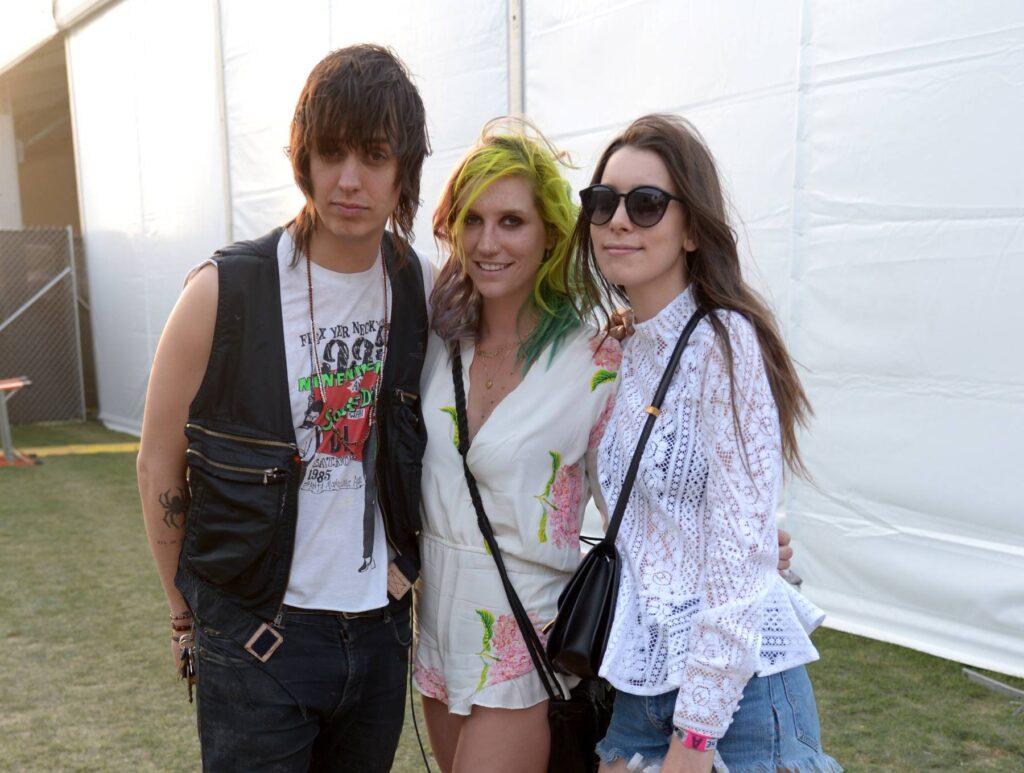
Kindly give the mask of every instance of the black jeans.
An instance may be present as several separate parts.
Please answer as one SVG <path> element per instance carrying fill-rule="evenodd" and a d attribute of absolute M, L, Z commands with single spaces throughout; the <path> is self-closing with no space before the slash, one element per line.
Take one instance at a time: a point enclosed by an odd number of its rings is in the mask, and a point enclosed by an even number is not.
<path fill-rule="evenodd" d="M 197 692 L 199 733 L 204 771 L 355 771 L 367 773 L 390 770 L 403 724 L 411 624 L 408 604 L 399 611 L 389 611 L 373 617 L 345 618 L 338 614 L 304 612 L 287 607 L 281 628 L 285 641 L 266 663 L 262 665 L 238 645 L 205 625 L 198 626 Z"/>

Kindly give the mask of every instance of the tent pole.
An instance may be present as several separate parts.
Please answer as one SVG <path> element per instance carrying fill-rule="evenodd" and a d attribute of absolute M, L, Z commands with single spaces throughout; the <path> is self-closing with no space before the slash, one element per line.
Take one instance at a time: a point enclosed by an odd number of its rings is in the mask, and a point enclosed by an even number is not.
<path fill-rule="evenodd" d="M 523 10 L 523 0 L 508 0 L 507 6 L 508 10 L 507 28 L 508 32 L 508 110 L 510 114 L 525 114 L 524 67 Z"/>
<path fill-rule="evenodd" d="M 235 242 L 233 215 L 228 116 L 226 100 L 222 10 L 220 0 L 213 0 L 214 20 L 214 37 L 216 68 L 218 114 L 220 129 L 224 203 L 225 244 Z"/>

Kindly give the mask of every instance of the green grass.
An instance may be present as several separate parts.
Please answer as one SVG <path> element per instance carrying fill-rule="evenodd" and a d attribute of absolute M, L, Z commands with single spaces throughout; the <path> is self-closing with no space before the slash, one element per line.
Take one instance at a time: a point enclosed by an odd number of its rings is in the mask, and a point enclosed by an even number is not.
<path fill-rule="evenodd" d="M 137 442 L 138 438 L 132 435 L 109 430 L 97 421 L 86 421 L 84 422 L 45 422 L 15 427 L 14 432 L 15 446 L 22 448 L 30 448 L 67 445 Z"/>
<path fill-rule="evenodd" d="M 0 771 L 191 771 L 200 768 L 194 710 L 170 672 L 165 602 L 149 556 L 135 488 L 133 456 L 127 453 L 48 457 L 41 466 L 0 470 L 0 674 Z M 1013 717 L 1010 700 L 964 680 L 958 664 L 906 649 L 824 629 L 814 636 L 823 659 L 810 667 L 818 699 L 826 748 L 851 771 L 1024 771 L 1024 715 Z M 15 444 L 22 447 L 75 443 L 119 443 L 129 438 L 89 423 L 15 428 Z M 401 773 L 423 770 L 409 716 L 394 770 Z M 995 676 L 1024 690 L 1024 680 Z"/>
<path fill-rule="evenodd" d="M 959 664 L 905 648 L 822 628 L 812 637 L 823 658 L 808 667 L 815 689 L 826 748 L 850 771 L 1024 771 L 1024 715 L 1012 716 L 1015 706 L 1008 696 L 1000 695 L 966 680 Z M 1024 680 L 984 671 L 988 675 L 1023 690 Z"/>

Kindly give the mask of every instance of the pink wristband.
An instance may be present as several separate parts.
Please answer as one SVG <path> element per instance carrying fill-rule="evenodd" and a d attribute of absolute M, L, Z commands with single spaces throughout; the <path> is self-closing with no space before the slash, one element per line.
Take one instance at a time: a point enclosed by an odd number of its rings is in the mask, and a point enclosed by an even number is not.
<path fill-rule="evenodd" d="M 684 730 L 676 729 L 675 733 L 685 748 L 689 748 L 699 751 L 714 751 L 717 747 L 717 739 L 712 738 L 689 730 Z"/>

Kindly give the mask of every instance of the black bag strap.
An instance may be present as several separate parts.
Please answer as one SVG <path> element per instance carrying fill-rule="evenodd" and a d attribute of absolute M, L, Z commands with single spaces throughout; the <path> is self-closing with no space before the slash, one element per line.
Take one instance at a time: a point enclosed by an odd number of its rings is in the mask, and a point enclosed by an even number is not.
<path fill-rule="evenodd" d="M 478 525 L 497 567 L 511 610 L 525 641 L 527 649 L 539 677 L 550 700 L 565 700 L 566 696 L 556 677 L 554 668 L 536 631 L 509 578 L 489 520 L 485 512 L 477 483 L 467 463 L 469 444 L 469 435 L 460 344 L 457 340 L 451 345 L 452 372 L 456 406 L 459 439 L 458 450 L 462 457 L 465 476 L 477 517 Z"/>
<path fill-rule="evenodd" d="M 489 520 L 485 512 L 477 483 L 468 465 L 469 434 L 460 345 L 457 340 L 451 344 L 452 371 L 459 438 L 458 450 L 462 457 L 464 471 L 473 504 L 477 514 L 478 525 L 495 562 L 509 603 L 537 672 L 550 699 L 565 699 L 565 694 L 555 676 L 555 670 L 509 578 Z M 707 312 L 698 308 L 690 318 L 679 337 L 650 406 L 646 410 L 649 415 L 643 428 L 623 483 L 614 513 L 602 543 L 614 543 L 638 469 L 641 457 L 680 359 L 693 331 Z"/>
<path fill-rule="evenodd" d="M 660 412 L 661 407 L 683 352 L 696 326 L 706 314 L 706 310 L 698 309 L 691 316 L 679 337 L 651 403 L 645 410 L 648 414 L 618 496 L 615 508 L 604 537 L 600 544 L 614 544 L 635 479 L 644 449 Z"/>

